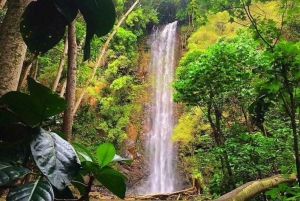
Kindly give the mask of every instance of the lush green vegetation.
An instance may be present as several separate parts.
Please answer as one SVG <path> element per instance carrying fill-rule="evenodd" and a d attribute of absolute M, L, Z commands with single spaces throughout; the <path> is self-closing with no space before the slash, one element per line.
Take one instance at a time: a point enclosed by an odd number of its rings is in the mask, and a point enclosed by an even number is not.
<path fill-rule="evenodd" d="M 125 176 L 108 166 L 109 162 L 122 160 L 129 161 L 115 154 L 123 149 L 125 140 L 139 142 L 139 137 L 143 132 L 144 106 L 148 101 L 148 82 L 151 78 L 146 69 L 149 58 L 149 48 L 146 43 L 147 35 L 154 24 L 162 24 L 178 20 L 180 24 L 182 53 L 176 72 L 174 100 L 182 104 L 183 110 L 174 129 L 173 140 L 178 143 L 179 153 L 179 170 L 188 180 L 192 177 L 198 179 L 203 197 L 216 198 L 250 181 L 257 180 L 280 174 L 288 177 L 294 174 L 300 175 L 299 142 L 300 115 L 299 98 L 300 71 L 299 14 L 299 1 L 280 0 L 276 1 L 263 0 L 259 1 L 230 1 L 204 2 L 200 0 L 168 0 L 158 1 L 140 0 L 118 28 L 117 24 L 134 3 L 134 1 L 116 0 L 104 5 L 98 11 L 95 2 L 104 3 L 102 0 L 84 2 L 80 0 L 69 8 L 57 1 L 49 1 L 39 0 L 27 8 L 21 22 L 21 31 L 28 48 L 27 61 L 37 57 L 32 66 L 38 66 L 36 78 L 42 85 L 29 77 L 28 88 L 23 85 L 22 92 L 10 92 L 0 97 L 0 138 L 1 150 L 0 173 L 9 170 L 16 171 L 7 178 L 0 178 L 0 185 L 14 189 L 8 194 L 7 200 L 14 200 L 22 188 L 26 188 L 30 197 L 45 189 L 49 192 L 48 199 L 59 198 L 64 199 L 73 197 L 68 186 L 71 182 L 85 199 L 95 178 L 120 198 L 125 196 Z M 75 115 L 72 130 L 72 139 L 70 143 L 64 140 L 64 135 L 60 132 L 63 121 L 61 113 L 66 108 L 66 102 L 44 86 L 53 88 L 53 84 L 58 74 L 59 60 L 63 60 L 67 37 L 64 29 L 76 19 L 77 65 L 76 87 L 77 101 L 81 92 L 86 92 Z M 256 196 L 253 200 L 296 200 L 300 194 L 298 181 L 291 183 L 284 183 Z M 38 21 L 39 29 L 33 24 L 35 16 L 30 14 L 40 6 L 44 8 L 39 14 L 55 16 L 52 22 Z M 68 65 L 65 60 L 55 91 L 64 95 L 64 86 L 67 76 Z M 54 167 L 41 160 L 45 155 L 68 164 L 68 168 Z M 71 158 L 63 159 L 58 156 L 59 148 L 64 146 Z M 79 186 L 83 181 L 81 175 L 90 175 L 90 183 L 85 186 Z M 12 182 L 21 177 L 26 183 L 17 187 Z M 97 67 L 99 55 L 103 47 L 108 48 Z M 119 29 L 111 39 L 106 34 L 115 27 Z M 7 8 L 0 10 L 0 21 L 4 18 Z M 65 175 L 61 182 L 55 179 L 57 174 Z M 44 143 L 46 139 L 55 146 L 50 148 Z M 89 83 L 89 80 L 96 65 L 96 74 Z M 37 43 L 36 36 L 45 35 Z M 42 152 L 47 148 L 51 149 L 49 153 Z M 62 9 L 57 10 L 53 2 Z M 50 23 L 54 29 L 48 29 Z M 61 193 L 55 189 L 65 190 Z M 23 109 L 24 105 L 31 110 Z M 44 99 L 40 99 L 42 93 Z"/>
<path fill-rule="evenodd" d="M 228 36 L 219 37 L 216 42 L 210 41 L 205 44 L 212 44 L 203 48 L 203 41 L 193 39 L 204 35 L 197 30 L 191 37 L 188 44 L 189 48 L 181 60 L 176 72 L 175 92 L 174 99 L 186 105 L 186 110 L 175 129 L 174 140 L 180 142 L 181 157 L 183 166 L 188 172 L 201 180 L 204 190 L 213 197 L 217 197 L 249 181 L 265 178 L 277 173 L 288 174 L 295 173 L 299 175 L 299 158 L 298 147 L 299 123 L 298 118 L 299 114 L 298 91 L 299 81 L 298 77 L 299 69 L 299 43 L 294 42 L 296 37 L 288 24 L 294 24 L 298 21 L 294 19 L 298 6 L 297 2 L 284 1 L 280 2 L 246 2 L 234 1 L 230 2 L 222 1 L 222 10 L 227 11 L 229 21 L 246 24 L 250 21 L 251 26 L 247 28 L 242 27 L 236 31 L 234 36 L 226 31 L 227 27 L 223 24 L 223 33 Z M 283 184 L 264 195 L 258 195 L 257 200 L 265 200 L 267 195 L 273 199 L 286 200 L 295 200 L 300 194 L 296 183 L 291 185 Z M 267 14 L 261 15 L 256 9 L 261 6 L 266 10 L 274 8 L 273 17 Z M 208 25 L 219 16 L 210 15 L 201 17 L 208 20 Z M 219 30 L 222 20 L 219 24 L 215 23 L 216 29 L 215 34 Z M 210 5 L 209 10 L 217 10 L 216 5 Z M 196 6 L 198 1 L 191 1 L 190 6 Z M 198 30 L 205 30 L 205 25 Z M 199 1 L 197 5 L 203 5 Z M 289 192 L 289 196 L 283 192 Z M 200 18 L 196 16 L 195 21 Z"/>

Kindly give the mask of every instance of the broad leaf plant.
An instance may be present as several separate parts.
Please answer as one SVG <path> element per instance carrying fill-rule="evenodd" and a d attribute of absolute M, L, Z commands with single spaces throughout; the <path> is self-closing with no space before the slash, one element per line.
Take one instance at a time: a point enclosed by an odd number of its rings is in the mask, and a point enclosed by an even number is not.
<path fill-rule="evenodd" d="M 116 155 L 116 151 L 113 145 L 109 143 L 105 143 L 99 146 L 97 150 L 97 157 L 95 158 L 81 145 L 77 143 L 71 144 L 61 137 L 63 134 L 52 131 L 46 129 L 45 122 L 64 111 L 66 106 L 66 101 L 49 89 L 28 76 L 28 82 L 29 94 L 16 91 L 12 91 L 7 93 L 0 98 L 0 186 L 3 188 L 9 188 L 9 192 L 6 198 L 7 201 L 26 200 L 32 200 L 36 201 L 43 200 L 50 201 L 56 199 L 76 199 L 69 188 L 71 183 L 77 188 L 81 195 L 80 200 L 88 200 L 88 194 L 91 189 L 92 182 L 95 178 L 113 193 L 119 197 L 124 199 L 126 190 L 125 181 L 126 177 L 121 173 L 114 169 L 108 166 L 110 162 L 117 161 L 132 162 L 129 160 Z M 88 175 L 90 178 L 89 184 L 85 184 L 82 175 Z"/>

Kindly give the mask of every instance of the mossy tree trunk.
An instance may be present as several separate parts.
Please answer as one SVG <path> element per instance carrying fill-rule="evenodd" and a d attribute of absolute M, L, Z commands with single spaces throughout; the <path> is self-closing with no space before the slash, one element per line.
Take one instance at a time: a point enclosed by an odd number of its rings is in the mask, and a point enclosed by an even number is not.
<path fill-rule="evenodd" d="M 258 194 L 265 191 L 270 188 L 275 187 L 279 184 L 282 183 L 288 182 L 292 182 L 296 181 L 296 176 L 297 175 L 293 174 L 289 176 L 291 177 L 284 177 L 281 175 L 276 175 L 268 178 L 252 181 L 245 184 L 226 194 L 222 196 L 215 200 L 216 201 L 243 201 L 248 200 Z"/>
<path fill-rule="evenodd" d="M 2 24 L 0 28 L 0 85 L 0 97 L 4 94 L 9 91 L 15 91 L 17 88 L 20 75 L 21 72 L 26 51 L 26 46 L 21 36 L 19 29 L 19 24 L 21 16 L 23 12 L 27 5 L 31 0 L 11 0 L 8 4 L 8 9 Z"/>

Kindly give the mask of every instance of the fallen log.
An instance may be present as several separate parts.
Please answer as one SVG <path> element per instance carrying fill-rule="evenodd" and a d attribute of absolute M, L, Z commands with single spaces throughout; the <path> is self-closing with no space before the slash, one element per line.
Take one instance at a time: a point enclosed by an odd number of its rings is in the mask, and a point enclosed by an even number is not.
<path fill-rule="evenodd" d="M 289 183 L 293 182 L 297 179 L 295 174 L 292 174 L 288 177 L 284 177 L 281 175 L 275 175 L 271 177 L 263 179 L 252 181 L 249 182 L 222 196 L 215 200 L 216 201 L 244 201 L 249 199 L 260 193 L 265 191 L 270 188 L 275 187 L 279 184 L 282 183 L 288 182 Z"/>
<path fill-rule="evenodd" d="M 140 196 L 138 196 L 134 199 L 139 200 L 149 200 L 149 199 L 153 200 L 158 199 L 162 200 L 166 200 L 167 198 L 176 196 L 176 200 L 177 200 L 184 195 L 196 195 L 197 193 L 197 189 L 194 187 L 190 187 L 192 188 L 189 188 L 182 190 L 169 193 L 165 193 L 151 194 Z"/>

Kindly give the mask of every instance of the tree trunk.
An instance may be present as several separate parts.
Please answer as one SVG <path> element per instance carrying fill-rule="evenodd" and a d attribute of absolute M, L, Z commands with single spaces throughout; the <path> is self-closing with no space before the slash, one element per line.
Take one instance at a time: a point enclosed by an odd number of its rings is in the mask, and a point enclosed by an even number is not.
<path fill-rule="evenodd" d="M 221 124 L 222 112 L 216 107 L 214 107 L 214 111 L 216 131 L 216 137 L 221 148 L 222 147 L 223 147 L 225 143 L 224 138 L 224 136 L 221 128 Z M 230 167 L 229 159 L 227 151 L 224 151 L 223 153 L 223 157 L 227 171 L 231 186 L 234 188 L 236 188 L 235 181 L 231 166 Z"/>
<path fill-rule="evenodd" d="M 1 79 L 0 86 L 0 97 L 4 94 L 9 91 L 15 91 L 17 88 L 20 75 L 26 51 L 26 46 L 21 36 L 19 29 L 19 24 L 21 16 L 24 10 L 27 5 L 31 0 L 11 0 L 9 3 L 7 12 L 0 28 L 0 81 Z"/>
<path fill-rule="evenodd" d="M 78 109 L 84 95 L 88 87 L 92 81 L 96 73 L 97 68 L 102 65 L 103 61 L 102 62 L 104 55 L 105 54 L 110 41 L 116 33 L 118 29 L 121 25 L 122 23 L 135 7 L 138 4 L 139 0 L 136 0 L 132 6 L 129 9 L 122 17 L 114 29 L 114 31 L 110 33 L 108 37 L 99 54 L 95 64 L 93 68 L 93 70 L 85 85 L 82 90 L 76 102 L 74 110 L 74 114 L 76 113 L 77 109 Z"/>
<path fill-rule="evenodd" d="M 66 135 L 67 141 L 71 141 L 72 128 L 73 120 L 73 114 L 75 98 L 76 82 L 76 73 L 77 61 L 76 63 L 77 55 L 77 47 L 76 40 L 75 25 L 75 21 L 73 21 L 68 27 L 68 58 L 68 63 L 67 80 L 66 95 L 67 107 L 64 113 L 63 126 L 63 133 Z"/>
<path fill-rule="evenodd" d="M 22 70 L 20 76 L 18 84 L 17 91 L 20 91 L 21 89 L 24 85 L 26 79 L 32 66 L 32 64 L 38 57 L 36 55 L 32 55 L 29 59 L 23 62 Z"/>
<path fill-rule="evenodd" d="M 29 74 L 30 78 L 31 77 L 35 79 L 36 79 L 37 75 L 38 67 L 38 59 L 36 59 L 33 69 L 32 67 Z"/>
<path fill-rule="evenodd" d="M 54 91 L 56 91 L 59 81 L 60 80 L 63 68 L 66 58 L 68 51 L 68 37 L 66 37 L 65 44 L 64 43 L 64 48 L 60 61 L 56 77 L 52 87 L 53 92 Z"/>
<path fill-rule="evenodd" d="M 4 6 L 6 2 L 6 0 L 0 0 L 0 8 L 1 10 Z"/>
<path fill-rule="evenodd" d="M 29 73 L 30 69 L 31 71 L 32 64 L 31 62 L 31 64 L 23 66 L 19 80 L 18 84 L 17 91 L 20 91 L 21 89 L 24 85 L 26 78 Z"/>
<path fill-rule="evenodd" d="M 243 201 L 247 200 L 264 191 L 270 188 L 275 187 L 279 184 L 282 183 L 286 182 L 290 183 L 296 181 L 296 176 L 297 175 L 293 174 L 289 176 L 291 177 L 286 178 L 281 175 L 276 175 L 268 178 L 252 181 L 245 184 L 226 194 L 222 196 L 215 200 L 216 201 Z"/>

